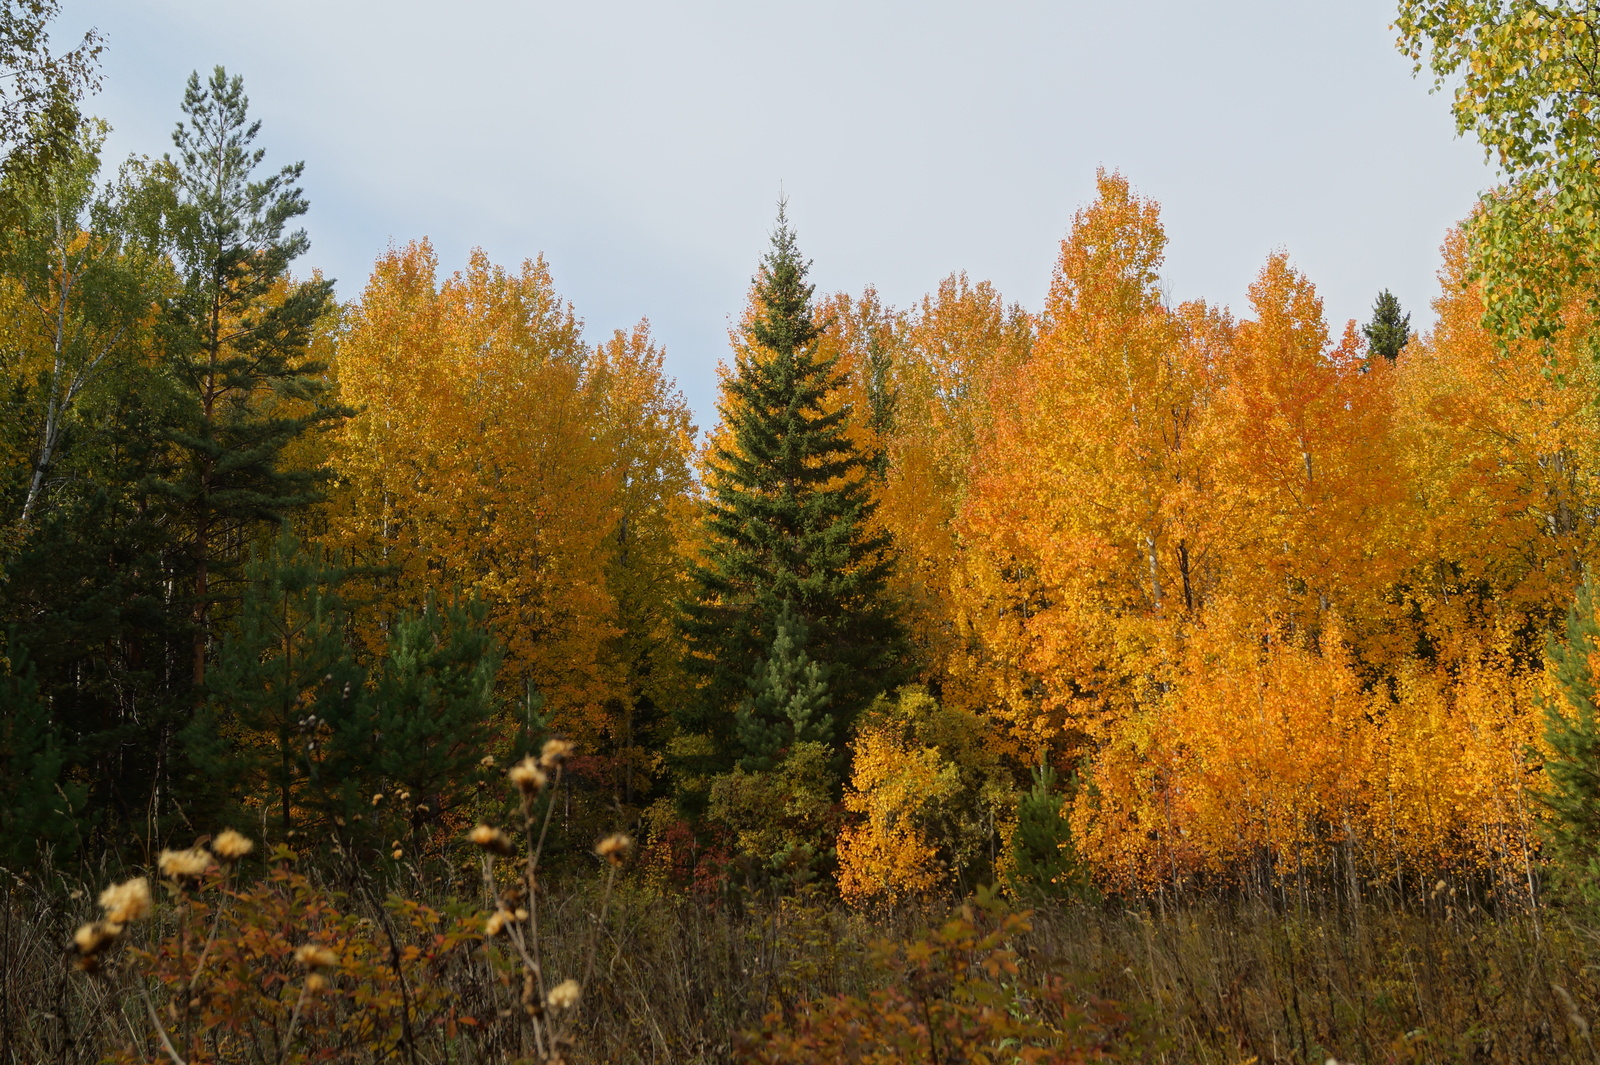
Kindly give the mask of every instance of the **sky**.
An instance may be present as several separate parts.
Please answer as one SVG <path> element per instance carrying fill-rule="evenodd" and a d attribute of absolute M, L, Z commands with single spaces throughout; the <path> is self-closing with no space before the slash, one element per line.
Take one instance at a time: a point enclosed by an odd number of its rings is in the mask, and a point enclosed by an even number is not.
<path fill-rule="evenodd" d="M 694 0 L 428 0 L 64 0 L 58 40 L 95 26 L 105 35 L 104 88 L 87 109 L 113 124 L 107 159 L 168 151 L 187 74 L 222 64 L 243 77 L 270 166 L 304 160 L 311 250 L 296 269 L 322 268 L 344 300 L 358 297 L 374 261 L 390 244 L 430 237 L 446 271 L 461 267 L 474 246 L 508 267 L 542 254 L 595 342 L 646 316 L 703 428 L 715 418 L 716 372 L 783 195 L 820 292 L 875 287 L 889 304 L 911 305 L 953 270 L 993 282 L 1006 298 L 1038 310 L 1072 214 L 1092 197 L 1097 167 L 1120 170 L 1139 192 L 1160 201 L 1169 239 L 1164 279 L 1172 299 L 1200 298 L 1243 311 L 1246 289 L 1271 252 L 1282 248 L 1319 288 L 1335 335 L 1348 317 L 1366 321 L 1378 290 L 1390 288 L 1423 328 L 1431 319 L 1441 241 L 1494 176 L 1477 144 L 1456 138 L 1447 103 L 1394 47 L 1392 0 L 1147 0 L 1143 2 L 880 0 Z"/>

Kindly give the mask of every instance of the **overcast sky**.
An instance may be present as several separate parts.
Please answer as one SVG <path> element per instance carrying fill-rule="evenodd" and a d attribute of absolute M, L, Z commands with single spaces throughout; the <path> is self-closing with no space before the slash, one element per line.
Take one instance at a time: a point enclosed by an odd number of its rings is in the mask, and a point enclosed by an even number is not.
<path fill-rule="evenodd" d="M 90 108 L 114 124 L 110 156 L 167 151 L 186 75 L 221 63 L 244 78 L 271 165 L 304 159 L 312 248 L 304 263 L 337 278 L 341 298 L 358 296 L 374 259 L 389 243 L 430 236 L 450 271 L 477 245 L 508 266 L 542 252 L 594 340 L 648 316 L 703 427 L 712 419 L 716 365 L 769 231 L 780 184 L 820 290 L 877 288 L 889 303 L 910 304 L 954 269 L 994 282 L 1007 297 L 1037 310 L 1070 215 L 1091 195 L 1096 166 L 1115 168 L 1164 206 L 1170 295 L 1243 307 L 1245 290 L 1271 250 L 1284 247 L 1320 288 L 1335 332 L 1387 286 L 1426 324 L 1441 240 L 1492 177 L 1476 144 L 1455 139 L 1446 104 L 1393 48 L 1393 3 L 1382 0 L 1148 0 L 1144 2 L 861 0 L 779 4 L 756 0 L 454 0 L 65 0 L 62 31 L 97 26 L 108 38 L 104 90 Z"/>

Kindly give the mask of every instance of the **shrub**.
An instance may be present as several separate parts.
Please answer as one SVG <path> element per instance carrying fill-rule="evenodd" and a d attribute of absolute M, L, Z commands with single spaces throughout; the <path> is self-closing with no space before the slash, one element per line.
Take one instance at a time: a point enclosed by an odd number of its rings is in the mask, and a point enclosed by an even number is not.
<path fill-rule="evenodd" d="M 1010 941 L 1030 930 L 1028 915 L 1008 912 L 992 892 L 982 892 L 944 923 L 900 943 L 877 943 L 872 961 L 884 985 L 863 996 L 835 995 L 802 1004 L 792 1018 L 770 1013 L 765 1028 L 744 1038 L 738 1060 L 756 1065 L 812 1065 L 817 1062 L 857 1065 L 899 1065 L 906 1062 L 1023 1063 L 1049 1065 L 1115 1060 L 1114 1045 L 1125 1032 L 1125 1020 L 1114 1003 L 1090 999 L 1081 1005 L 1060 976 L 1026 977 Z"/>

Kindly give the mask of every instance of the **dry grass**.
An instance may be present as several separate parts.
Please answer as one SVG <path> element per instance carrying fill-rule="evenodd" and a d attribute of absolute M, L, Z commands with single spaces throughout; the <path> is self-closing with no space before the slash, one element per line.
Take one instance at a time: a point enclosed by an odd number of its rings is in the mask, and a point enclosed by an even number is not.
<path fill-rule="evenodd" d="M 1308 1062 L 1599 1062 L 1588 1027 L 1600 1013 L 1593 939 L 1552 912 L 1493 914 L 1445 894 L 1406 907 L 1378 904 L 1283 910 L 1258 901 L 1198 900 L 1163 908 L 1082 905 L 1037 911 L 1033 929 L 1014 944 L 1028 968 L 1065 974 L 1084 995 L 1119 1001 L 1141 1036 L 1141 1058 L 1175 1063 Z M 808 999 L 869 990 L 878 976 L 867 957 L 874 938 L 907 935 L 936 914 L 906 910 L 869 915 L 813 898 L 709 900 L 666 894 L 623 880 L 615 891 L 574 1029 L 572 1060 L 651 1063 L 733 1061 L 738 1033 L 759 1027 L 768 1014 L 793 1018 Z M 0 1063 L 90 1063 L 118 1050 L 135 1052 L 127 1060 L 157 1060 L 152 1026 L 126 982 L 131 948 L 148 948 L 175 930 L 169 907 L 110 952 L 104 975 L 75 972 L 70 962 L 70 932 L 95 914 L 91 892 L 42 891 L 13 884 L 0 892 Z M 509 1001 L 476 944 L 465 944 L 449 963 L 411 973 L 440 983 L 413 1003 L 414 1042 L 369 1045 L 341 1061 L 510 1062 L 527 1053 L 513 1026 L 495 1020 Z M 590 879 L 545 899 L 544 963 L 552 973 L 584 972 L 601 890 Z M 341 899 L 356 926 L 375 930 L 381 917 L 354 892 Z M 423 899 L 441 911 L 483 913 L 483 900 Z M 338 996 L 328 996 L 322 1031 L 334 1031 L 337 1012 L 357 1008 Z M 476 1011 L 482 1024 L 449 1028 L 440 1021 L 445 1003 L 459 1016 Z M 420 926 L 399 925 L 406 946 L 424 943 Z M 289 1049 L 279 1061 L 308 1060 Z"/>

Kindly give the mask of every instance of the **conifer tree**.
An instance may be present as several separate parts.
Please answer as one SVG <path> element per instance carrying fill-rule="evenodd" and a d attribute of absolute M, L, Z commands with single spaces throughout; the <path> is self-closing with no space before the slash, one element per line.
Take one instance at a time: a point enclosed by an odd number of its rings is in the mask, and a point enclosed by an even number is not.
<path fill-rule="evenodd" d="M 810 659 L 804 649 L 808 633 L 804 621 L 794 613 L 792 603 L 786 602 L 775 621 L 776 632 L 769 656 L 759 661 L 748 682 L 750 694 L 737 711 L 737 736 L 747 754 L 741 763 L 744 769 L 755 771 L 771 769 L 784 751 L 803 741 L 829 742 L 833 735 L 833 720 L 826 710 L 829 703 L 828 673 L 822 665 Z"/>
<path fill-rule="evenodd" d="M 1535 796 L 1550 812 L 1543 825 L 1559 884 L 1584 904 L 1600 907 L 1600 763 L 1600 713 L 1596 713 L 1600 680 L 1593 672 L 1594 655 L 1600 650 L 1600 622 L 1595 615 L 1593 589 L 1585 584 L 1568 614 L 1564 641 L 1551 641 L 1547 654 L 1548 669 L 1560 696 L 1544 704 L 1545 742 L 1551 753 L 1544 761 L 1546 788 Z"/>
<path fill-rule="evenodd" d="M 1368 344 L 1368 360 L 1381 356 L 1393 364 L 1410 339 L 1409 320 L 1411 315 L 1403 313 L 1399 300 L 1386 289 L 1375 300 L 1372 320 L 1362 328 Z"/>
<path fill-rule="evenodd" d="M 286 527 L 266 553 L 245 567 L 246 582 L 236 626 L 221 643 L 206 684 L 211 698 L 182 736 L 191 762 L 231 800 L 255 799 L 287 835 L 294 829 L 295 810 L 314 806 L 305 792 L 320 723 L 337 729 L 350 719 L 362 720 L 367 676 L 346 638 L 350 609 L 339 589 L 351 575 L 315 548 L 306 550 Z M 353 778 L 366 759 L 358 757 L 337 768 L 340 778 Z"/>
<path fill-rule="evenodd" d="M 59 721 L 40 691 L 35 672 L 25 653 L 14 642 L 0 677 L 0 865 L 14 869 L 33 863 L 48 851 L 58 861 L 66 858 L 82 838 L 77 821 L 89 795 L 86 786 L 67 777 L 69 762 Z"/>
<path fill-rule="evenodd" d="M 317 471 L 285 469 L 283 449 L 307 431 L 344 413 L 327 399 L 331 384 L 308 350 L 318 323 L 331 309 L 332 281 L 292 281 L 288 266 L 309 247 L 305 230 L 285 231 L 309 207 L 297 183 L 304 164 L 294 163 L 261 180 L 254 177 L 265 150 L 251 147 L 261 123 L 250 120 L 242 80 L 218 66 L 206 83 L 192 73 L 182 102 L 186 119 L 173 133 L 178 158 L 167 157 L 163 233 L 180 275 L 176 293 L 164 301 L 159 326 L 169 368 L 186 395 L 189 408 L 185 424 L 170 437 L 184 458 L 179 473 L 158 486 L 179 513 L 189 541 L 193 624 L 192 668 L 195 685 L 202 685 L 218 587 L 243 564 L 247 533 L 317 499 Z"/>
<path fill-rule="evenodd" d="M 703 681 L 697 704 L 679 714 L 685 731 L 711 736 L 718 751 L 707 770 L 731 766 L 742 733 L 763 749 L 741 752 L 763 760 L 770 757 L 757 718 L 770 728 L 790 728 L 775 700 L 752 702 L 743 729 L 736 727 L 735 712 L 747 694 L 751 663 L 768 656 L 778 635 L 778 619 L 791 609 L 805 644 L 788 650 L 825 670 L 833 728 L 823 742 L 837 746 L 862 707 L 897 680 L 902 637 L 884 590 L 892 559 L 888 537 L 869 528 L 874 506 L 868 494 L 866 461 L 845 433 L 853 410 L 835 400 L 843 379 L 834 360 L 817 351 L 823 325 L 814 319 L 808 272 L 781 204 L 776 228 L 754 284 L 753 303 L 733 372 L 724 383 L 720 411 L 724 426 L 709 456 L 702 554 L 689 576 L 693 590 L 681 622 L 690 650 L 689 666 Z"/>
<path fill-rule="evenodd" d="M 1093 891 L 1075 848 L 1069 821 L 1064 810 L 1065 798 L 1057 789 L 1058 777 L 1047 762 L 1033 771 L 1033 787 L 1018 800 L 1017 823 L 1012 843 L 1013 863 L 1010 878 L 1014 890 L 1023 898 L 1053 899 L 1091 896 Z"/>

